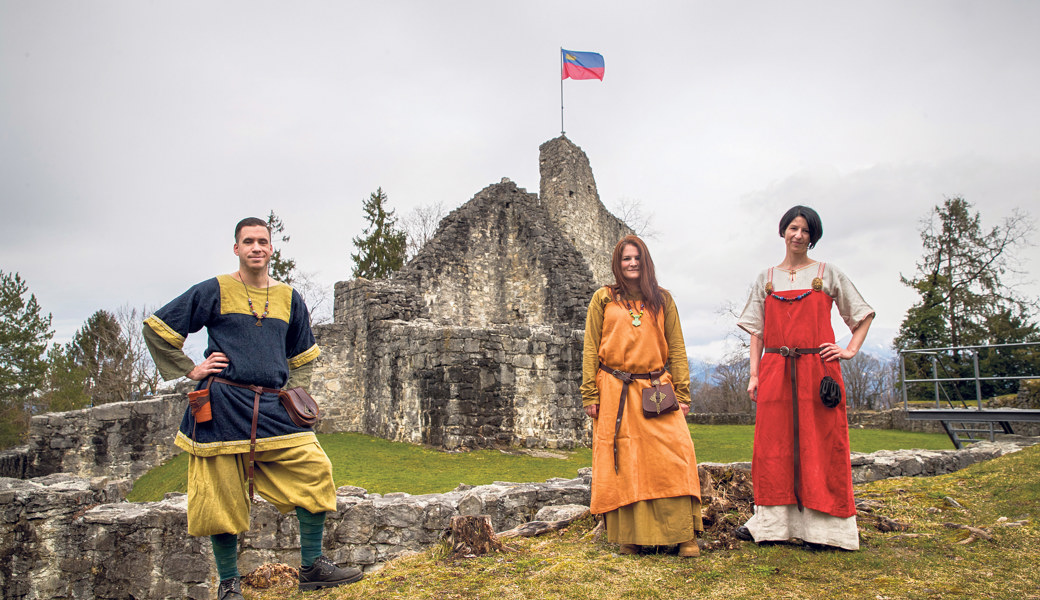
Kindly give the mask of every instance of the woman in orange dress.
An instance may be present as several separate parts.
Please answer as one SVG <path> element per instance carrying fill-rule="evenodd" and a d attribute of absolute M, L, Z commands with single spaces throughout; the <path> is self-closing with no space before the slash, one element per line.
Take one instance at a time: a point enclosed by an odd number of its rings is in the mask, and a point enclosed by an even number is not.
<path fill-rule="evenodd" d="M 700 490 L 694 446 L 684 417 L 689 411 L 689 371 L 679 316 L 670 293 L 658 287 L 653 262 L 644 242 L 635 236 L 627 236 L 618 243 L 611 258 L 615 284 L 602 287 L 593 295 L 588 311 L 584 340 L 582 398 L 586 412 L 593 420 L 593 472 L 591 512 L 605 515 L 608 542 L 620 544 L 622 554 L 637 554 L 642 546 L 679 545 L 679 556 L 698 556 L 696 531 L 702 531 Z M 643 391 L 653 386 L 657 390 L 672 385 L 679 409 L 647 418 L 643 410 Z"/>
<path fill-rule="evenodd" d="M 752 470 L 756 514 L 736 532 L 737 537 L 750 541 L 784 541 L 795 538 L 814 544 L 856 551 L 859 546 L 853 495 L 845 396 L 840 361 L 853 358 L 863 343 L 875 313 L 848 278 L 835 266 L 813 260 L 807 255 L 824 233 L 819 215 L 810 207 L 794 206 L 780 219 L 779 232 L 787 248 L 783 262 L 760 273 L 737 325 L 751 334 L 749 396 L 757 405 Z M 834 305 L 853 334 L 845 349 L 835 343 L 830 314 Z"/>

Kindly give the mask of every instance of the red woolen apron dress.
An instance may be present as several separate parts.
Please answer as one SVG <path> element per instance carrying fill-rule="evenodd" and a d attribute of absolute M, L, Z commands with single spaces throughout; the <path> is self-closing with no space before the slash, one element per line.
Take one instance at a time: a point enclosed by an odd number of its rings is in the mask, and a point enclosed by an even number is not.
<path fill-rule="evenodd" d="M 853 496 L 845 392 L 839 361 L 824 362 L 818 353 L 799 355 L 792 352 L 785 356 L 770 349 L 813 349 L 835 340 L 831 324 L 832 297 L 817 289 L 771 292 L 772 269 L 770 271 L 764 308 L 763 343 L 767 350 L 760 363 L 752 473 L 756 505 L 769 506 L 797 504 L 845 519 L 856 514 Z M 834 408 L 826 408 L 818 396 L 822 377 L 830 375 L 841 387 L 841 402 Z M 797 389 L 797 445 L 790 367 L 796 361 Z M 815 288 L 824 271 L 821 262 Z"/>

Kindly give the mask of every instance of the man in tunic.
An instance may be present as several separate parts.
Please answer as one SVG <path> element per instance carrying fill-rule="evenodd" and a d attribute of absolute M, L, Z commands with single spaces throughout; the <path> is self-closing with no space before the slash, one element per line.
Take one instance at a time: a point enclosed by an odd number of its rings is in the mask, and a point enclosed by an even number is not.
<path fill-rule="evenodd" d="M 363 578 L 360 569 L 339 567 L 320 552 L 326 513 L 337 508 L 330 461 L 316 440 L 313 428 L 296 425 L 278 398 L 279 389 L 309 386 L 312 362 L 320 353 L 310 328 L 308 311 L 300 295 L 288 285 L 270 279 L 267 269 L 273 252 L 268 224 L 259 218 L 246 218 L 236 225 L 234 251 L 239 260 L 239 270 L 201 282 L 144 320 L 144 337 L 161 376 L 168 381 L 184 376 L 198 382 L 195 394 L 202 411 L 187 407 L 174 443 L 189 453 L 188 482 L 188 534 L 210 537 L 219 575 L 218 600 L 242 600 L 237 562 L 238 534 L 248 530 L 250 506 L 254 491 L 284 513 L 295 510 L 300 522 L 301 564 L 298 587 L 307 590 L 352 583 Z M 196 364 L 182 351 L 186 336 L 207 327 L 208 343 L 202 363 Z"/>

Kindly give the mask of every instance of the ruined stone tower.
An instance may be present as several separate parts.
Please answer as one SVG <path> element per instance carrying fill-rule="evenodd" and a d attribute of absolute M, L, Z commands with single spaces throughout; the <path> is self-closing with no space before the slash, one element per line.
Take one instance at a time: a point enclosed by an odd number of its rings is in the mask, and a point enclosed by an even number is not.
<path fill-rule="evenodd" d="M 443 219 L 430 242 L 391 280 L 358 280 L 337 283 L 333 324 L 314 328 L 323 353 L 316 366 L 312 388 L 324 412 L 320 430 L 361 432 L 393 440 L 427 444 L 448 449 L 519 445 L 531 447 L 571 447 L 589 442 L 590 431 L 580 401 L 581 357 L 585 311 L 596 286 L 610 280 L 610 256 L 617 239 L 632 231 L 602 207 L 586 155 L 564 136 L 540 147 L 541 195 L 531 194 L 507 180 L 489 186 Z"/>
<path fill-rule="evenodd" d="M 545 143 L 540 148 L 540 190 L 542 203 L 558 224 L 563 234 L 582 256 L 592 273 L 595 283 L 602 284 L 612 282 L 611 263 L 611 253 L 618 240 L 634 231 L 608 211 L 600 200 L 588 158 L 582 150 L 565 137 L 561 136 Z"/>

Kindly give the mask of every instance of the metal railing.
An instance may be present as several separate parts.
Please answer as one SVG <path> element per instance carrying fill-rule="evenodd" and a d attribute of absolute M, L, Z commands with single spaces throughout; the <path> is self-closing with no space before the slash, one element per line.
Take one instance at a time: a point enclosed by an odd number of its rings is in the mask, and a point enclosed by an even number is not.
<path fill-rule="evenodd" d="M 900 378 L 904 409 L 912 420 L 939 420 L 956 447 L 961 449 L 963 440 L 977 441 L 974 434 L 987 434 L 992 442 L 997 431 L 996 424 L 1005 433 L 1013 433 L 1010 423 L 1018 421 L 1040 421 L 1040 410 L 1004 408 L 988 408 L 983 405 L 983 383 L 1032 379 L 1040 379 L 1040 374 L 1015 374 L 983 375 L 980 370 L 980 351 L 999 351 L 1005 349 L 1026 349 L 1030 351 L 1040 349 L 1040 342 L 1015 343 L 899 350 Z M 915 384 L 931 384 L 935 408 L 925 409 L 911 407 L 909 388 Z M 931 363 L 931 377 L 907 378 L 907 357 L 912 355 L 928 356 Z M 960 364 L 953 372 L 942 359 L 946 356 L 952 358 L 958 355 L 970 355 L 972 370 L 971 376 L 960 375 Z M 974 388 L 974 398 L 966 397 L 960 390 L 967 384 Z M 977 428 L 970 428 L 968 424 L 975 424 Z M 951 422 L 961 426 L 951 426 Z"/>

